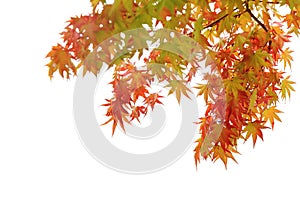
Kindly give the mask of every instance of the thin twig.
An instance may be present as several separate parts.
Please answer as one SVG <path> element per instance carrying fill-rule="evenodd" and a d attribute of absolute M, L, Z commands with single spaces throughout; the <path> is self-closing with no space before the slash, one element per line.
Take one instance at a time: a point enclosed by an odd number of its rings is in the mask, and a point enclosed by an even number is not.
<path fill-rule="evenodd" d="M 265 2 L 266 4 L 280 4 L 280 2 L 276 2 L 269 1 Z M 259 3 L 265 3 L 263 2 L 265 1 L 260 0 Z M 252 0 L 253 3 L 255 0 Z"/>
<path fill-rule="evenodd" d="M 249 7 L 248 2 L 247 0 L 246 8 L 246 12 L 249 13 L 249 14 L 262 28 L 266 31 L 264 32 L 269 32 L 269 31 L 265 25 L 253 14 Z"/>
<path fill-rule="evenodd" d="M 247 12 L 266 32 L 270 32 L 269 31 L 265 25 L 253 14 L 249 7 L 249 0 L 245 2 L 246 6 L 246 10 L 242 11 L 244 12 L 237 13 L 237 14 L 233 16 L 235 17 L 239 17 L 243 14 Z M 202 29 L 208 29 L 206 28 L 212 27 L 219 23 L 219 22 L 225 18 L 230 14 L 228 13 L 226 14 L 210 24 L 209 24 Z M 269 3 L 278 3 L 276 2 L 266 2 Z M 234 12 L 236 10 L 238 9 L 236 7 L 233 11 Z M 261 0 L 260 2 L 262 2 Z"/>
<path fill-rule="evenodd" d="M 204 29 L 215 26 L 215 25 L 225 18 L 230 14 L 228 13 L 226 14 L 215 21 L 208 25 L 203 28 Z M 241 12 L 243 13 L 239 13 L 234 16 L 234 17 L 238 17 L 245 12 Z M 235 8 L 231 13 L 237 10 L 239 8 Z"/>
<path fill-rule="evenodd" d="M 222 20 L 230 14 L 225 14 L 225 15 L 215 21 L 208 25 L 203 28 L 204 29 L 215 26 L 215 25 L 221 21 Z"/>

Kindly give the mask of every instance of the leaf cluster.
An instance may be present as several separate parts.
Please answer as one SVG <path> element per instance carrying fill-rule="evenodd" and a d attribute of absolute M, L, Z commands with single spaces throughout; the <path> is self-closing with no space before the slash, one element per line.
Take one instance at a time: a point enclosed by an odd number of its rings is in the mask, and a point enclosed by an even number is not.
<path fill-rule="evenodd" d="M 222 160 L 226 167 L 228 159 L 235 160 L 234 155 L 237 151 L 238 141 L 246 141 L 251 137 L 254 146 L 259 138 L 263 139 L 263 129 L 274 128 L 275 121 L 281 121 L 279 115 L 281 111 L 277 109 L 277 103 L 282 99 L 286 100 L 294 90 L 290 75 L 286 75 L 287 67 L 291 68 L 293 59 L 292 55 L 293 51 L 286 46 L 293 34 L 299 36 L 300 24 L 300 0 L 294 0 L 147 0 L 115 0 L 112 5 L 103 0 L 91 0 L 92 12 L 88 15 L 72 17 L 62 34 L 63 42 L 54 46 L 47 56 L 51 59 L 48 64 L 50 79 L 56 71 L 63 77 L 77 76 L 77 70 L 83 67 L 84 73 L 91 72 L 97 75 L 105 62 L 114 68 L 114 75 L 110 84 L 113 86 L 113 97 L 106 102 L 108 120 L 105 124 L 113 122 L 112 130 L 113 134 L 118 123 L 124 130 L 124 123 L 129 123 L 133 120 L 138 120 L 157 104 L 162 103 L 160 94 L 150 92 L 151 84 L 155 80 L 162 83 L 169 89 L 169 94 L 175 94 L 179 103 L 182 96 L 187 96 L 190 91 L 187 86 L 195 76 L 198 69 L 197 62 L 187 61 L 185 54 L 190 54 L 190 47 L 178 47 L 181 53 L 177 54 L 159 49 L 148 49 L 149 55 L 142 50 L 134 53 L 128 53 L 114 60 L 109 55 L 115 55 L 116 50 L 121 52 L 120 45 L 125 49 L 141 45 L 137 43 L 136 37 L 148 37 L 144 34 L 124 38 L 120 40 L 116 39 L 113 46 L 101 46 L 101 50 L 104 54 L 91 54 L 92 50 L 108 38 L 127 30 L 145 27 L 157 27 L 162 26 L 185 35 L 191 38 L 203 47 L 207 57 L 207 64 L 213 66 L 213 70 L 220 74 L 223 83 L 217 83 L 213 76 L 204 78 L 205 83 L 200 83 L 195 87 L 198 91 L 198 95 L 203 97 L 207 105 L 205 115 L 199 117 L 199 134 L 194 151 L 196 166 L 202 159 Z M 138 69 L 131 60 L 137 53 L 140 60 L 144 55 L 145 69 Z M 216 84 L 224 84 L 224 91 L 216 90 Z M 226 98 L 221 102 L 217 95 L 223 92 Z M 224 116 L 217 116 L 222 114 L 221 110 L 224 110 Z M 221 120 L 216 123 L 216 119 Z"/>

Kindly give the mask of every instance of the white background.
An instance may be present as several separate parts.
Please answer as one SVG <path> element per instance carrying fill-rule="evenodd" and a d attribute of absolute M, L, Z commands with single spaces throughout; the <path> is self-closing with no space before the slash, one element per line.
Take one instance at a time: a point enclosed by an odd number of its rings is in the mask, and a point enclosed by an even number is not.
<path fill-rule="evenodd" d="M 0 94 L 0 200 L 19 199 L 133 199 L 245 199 L 300 199 L 299 188 L 300 182 L 299 141 L 300 83 L 295 87 L 298 92 L 293 95 L 291 100 L 281 104 L 280 108 L 286 112 L 281 115 L 283 123 L 276 123 L 274 131 L 265 131 L 265 142 L 258 141 L 256 147 L 252 150 L 252 143 L 248 142 L 240 148 L 242 155 L 237 157 L 239 164 L 229 162 L 227 171 L 220 162 L 213 164 L 209 162 L 202 162 L 197 172 L 194 165 L 192 147 L 183 158 L 170 167 L 157 173 L 145 175 L 130 175 L 118 173 L 103 166 L 91 157 L 82 145 L 76 132 L 72 114 L 72 97 L 75 80 L 66 81 L 56 77 L 52 82 L 48 79 L 45 56 L 53 45 L 60 39 L 58 33 L 62 31 L 69 17 L 90 12 L 89 0 L 61 0 L 43 1 L 31 0 L 19 1 L 1 1 L 0 6 Z M 300 63 L 299 39 L 294 38 L 292 44 L 295 50 L 293 68 L 293 80 L 298 81 L 300 77 L 299 63 Z"/>

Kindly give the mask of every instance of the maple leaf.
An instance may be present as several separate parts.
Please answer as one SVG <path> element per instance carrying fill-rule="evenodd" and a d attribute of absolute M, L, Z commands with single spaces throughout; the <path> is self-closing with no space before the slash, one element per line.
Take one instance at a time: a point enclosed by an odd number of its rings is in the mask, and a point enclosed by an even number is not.
<path fill-rule="evenodd" d="M 143 106 L 136 106 L 135 108 L 135 105 L 132 109 L 132 113 L 130 115 L 131 119 L 129 120 L 131 121 L 135 119 L 139 122 L 140 122 L 140 119 L 139 119 L 141 115 L 142 114 L 146 115 L 147 111 L 147 108 Z"/>
<path fill-rule="evenodd" d="M 188 98 L 190 98 L 187 93 L 187 92 L 191 92 L 191 90 L 186 86 L 186 82 L 182 80 L 170 80 L 168 85 L 164 86 L 166 87 L 170 87 L 170 89 L 168 95 L 169 95 L 175 92 L 177 101 L 179 102 L 177 103 L 180 103 L 181 95 L 182 94 L 183 94 Z"/>
<path fill-rule="evenodd" d="M 195 165 L 197 169 L 198 163 L 200 163 L 201 153 L 201 152 L 200 150 L 202 145 L 203 139 L 201 136 L 200 138 L 195 141 L 195 143 L 197 143 L 196 147 L 194 149 L 194 153 L 195 151 L 194 155 Z"/>
<path fill-rule="evenodd" d="M 52 60 L 46 65 L 49 67 L 49 77 L 52 78 L 54 73 L 54 72 L 58 70 L 60 75 L 64 78 L 65 72 L 66 74 L 66 78 L 69 79 L 70 77 L 70 71 L 72 71 L 74 76 L 76 75 L 76 70 L 75 65 L 72 63 L 71 58 L 72 60 L 72 55 L 68 52 L 69 51 L 62 46 L 63 45 L 57 44 L 57 46 L 53 46 L 52 50 L 48 53 L 46 57 L 48 57 Z"/>
<path fill-rule="evenodd" d="M 232 93 L 235 99 L 239 98 L 238 97 L 238 92 L 241 91 L 245 91 L 245 88 L 240 84 L 243 83 L 243 80 L 236 78 L 232 78 L 234 79 L 230 79 L 224 80 L 224 83 L 226 90 L 227 93 L 230 94 Z"/>
<path fill-rule="evenodd" d="M 274 121 L 276 118 L 276 120 L 281 122 L 281 120 L 277 114 L 280 113 L 281 113 L 283 112 L 277 109 L 276 108 L 275 106 L 273 106 L 269 107 L 270 108 L 264 110 L 262 114 L 263 116 L 264 121 L 269 121 L 271 124 L 273 130 L 274 126 Z"/>
<path fill-rule="evenodd" d="M 167 70 L 165 66 L 161 64 L 153 63 L 149 63 L 147 66 L 152 75 L 157 77 L 158 80 L 161 81 L 166 79 L 166 72 Z"/>
<path fill-rule="evenodd" d="M 263 126 L 264 122 L 256 120 L 256 121 L 248 123 L 246 127 L 245 127 L 243 131 L 247 133 L 245 137 L 245 141 L 251 136 L 252 136 L 253 142 L 253 148 L 255 145 L 257 140 L 257 136 L 261 138 L 261 140 L 263 140 L 263 136 L 262 129 L 266 129 L 269 127 Z"/>
<path fill-rule="evenodd" d="M 247 39 L 244 35 L 240 34 L 238 34 L 234 39 L 234 44 L 233 49 L 239 48 L 240 49 L 244 48 L 245 42 L 246 44 Z"/>
<path fill-rule="evenodd" d="M 113 136 L 117 125 L 117 124 L 121 124 L 120 125 L 124 132 L 125 132 L 124 121 L 128 123 L 130 122 L 127 120 L 128 112 L 124 107 L 124 104 L 119 100 L 107 100 L 106 99 L 107 103 L 102 105 L 103 106 L 108 106 L 108 107 L 106 115 L 107 116 L 111 118 L 104 123 L 100 125 L 105 125 L 112 121 L 113 123 L 112 130 L 112 134 Z"/>
<path fill-rule="evenodd" d="M 197 67 L 193 66 L 189 69 L 189 71 L 185 77 L 185 78 L 189 78 L 187 80 L 189 83 L 191 81 L 194 76 L 195 78 L 196 73 L 198 69 Z"/>
<path fill-rule="evenodd" d="M 252 55 L 251 56 L 250 61 L 250 65 L 254 67 L 257 70 L 255 71 L 259 71 L 260 70 L 262 66 L 266 66 L 270 65 L 265 61 L 268 59 L 270 59 L 270 55 L 266 52 L 264 52 L 260 50 L 258 51 L 257 51 Z"/>
<path fill-rule="evenodd" d="M 254 111 L 255 111 L 255 108 L 254 108 L 257 98 L 257 89 L 255 89 L 252 94 L 251 93 L 250 100 L 248 110 L 249 112 L 249 110 Z"/>
<path fill-rule="evenodd" d="M 149 74 L 144 72 L 147 72 L 144 70 L 139 70 L 141 71 L 136 70 L 136 71 L 131 72 L 128 78 L 126 78 L 126 81 L 130 82 L 130 87 L 134 89 L 135 88 L 139 88 L 145 85 L 149 85 L 149 83 L 152 78 L 153 77 Z"/>
<path fill-rule="evenodd" d="M 295 82 L 289 80 L 290 76 L 288 76 L 283 80 L 282 81 L 280 86 L 281 88 L 281 93 L 282 99 L 286 99 L 288 95 L 289 99 L 290 97 L 291 91 L 295 91 L 295 90 L 292 85 L 293 84 L 295 84 Z"/>
<path fill-rule="evenodd" d="M 145 86 L 142 86 L 134 90 L 133 97 L 133 102 L 136 102 L 139 97 L 141 97 L 146 98 L 146 94 L 149 94 L 149 92 L 146 88 Z"/>
<path fill-rule="evenodd" d="M 237 164 L 237 162 L 232 153 L 230 152 L 232 151 L 225 150 L 221 147 L 219 146 L 215 146 L 212 151 L 212 160 L 215 161 L 220 158 L 221 159 L 225 166 L 225 168 L 227 168 L 227 164 L 228 158 L 229 158 L 236 162 Z"/>
<path fill-rule="evenodd" d="M 153 110 L 156 103 L 160 104 L 164 104 L 158 99 L 164 97 L 162 96 L 157 93 L 153 93 L 151 94 L 144 99 L 144 103 L 152 108 L 152 110 Z"/>
<path fill-rule="evenodd" d="M 291 61 L 293 61 L 293 59 L 291 55 L 291 53 L 294 51 L 290 50 L 289 49 L 288 47 L 287 49 L 283 50 L 281 54 L 281 61 L 285 62 L 284 63 L 284 69 L 286 69 L 287 65 L 291 68 Z"/>
<path fill-rule="evenodd" d="M 211 96 L 212 96 L 212 92 L 208 85 L 209 84 L 198 84 L 198 86 L 193 87 L 200 90 L 199 91 L 197 95 L 198 96 L 203 95 L 204 99 L 207 105 L 208 103 L 208 97 Z"/>
<path fill-rule="evenodd" d="M 118 80 L 116 80 L 110 83 L 112 84 L 114 88 L 114 92 L 116 99 L 117 99 L 124 103 L 129 103 L 131 99 L 131 94 L 132 90 L 130 89 L 130 85 L 128 84 L 126 80 L 122 79 Z"/>

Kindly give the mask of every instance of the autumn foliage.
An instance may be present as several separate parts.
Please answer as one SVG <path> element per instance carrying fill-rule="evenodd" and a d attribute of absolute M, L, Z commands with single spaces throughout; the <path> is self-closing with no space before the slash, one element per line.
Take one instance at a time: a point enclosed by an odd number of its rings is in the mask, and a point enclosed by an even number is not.
<path fill-rule="evenodd" d="M 204 84 L 198 84 L 195 88 L 206 103 L 207 109 L 204 116 L 199 116 L 199 138 L 195 143 L 195 158 L 196 166 L 202 158 L 209 158 L 214 161 L 221 159 L 226 167 L 228 158 L 235 160 L 234 154 L 238 152 L 237 146 L 239 141 L 246 141 L 251 138 L 254 146 L 258 138 L 263 139 L 263 129 L 274 128 L 275 121 L 280 121 L 280 112 L 275 105 L 281 100 L 286 100 L 294 90 L 292 81 L 286 71 L 292 64 L 292 50 L 285 44 L 290 42 L 293 35 L 299 35 L 300 23 L 300 0 L 147 0 L 115 0 L 112 5 L 103 0 L 91 0 L 92 10 L 90 14 L 70 18 L 65 29 L 61 34 L 63 41 L 52 48 L 47 56 L 50 60 L 48 64 L 50 79 L 57 72 L 63 77 L 68 79 L 72 76 L 76 76 L 78 71 L 81 67 L 84 73 L 91 72 L 97 76 L 103 64 L 112 62 L 109 57 L 97 57 L 97 63 L 87 63 L 87 56 L 103 41 L 111 36 L 131 29 L 160 26 L 176 31 L 189 37 L 198 42 L 204 49 L 215 69 L 220 75 L 225 89 L 226 103 L 223 107 L 225 111 L 225 115 L 219 126 L 210 127 L 213 119 L 212 113 L 219 109 L 218 99 L 215 97 L 213 87 L 215 83 L 213 79 L 206 79 Z M 189 66 L 182 56 L 154 48 L 144 60 L 146 65 L 144 69 L 137 68 L 131 60 L 135 53 L 129 53 L 117 60 L 108 67 L 114 67 L 114 74 L 110 83 L 113 88 L 113 97 L 107 100 L 103 106 L 107 107 L 107 123 L 112 123 L 112 134 L 118 124 L 124 129 L 124 123 L 129 123 L 133 120 L 138 120 L 157 105 L 161 103 L 162 95 L 150 91 L 151 83 L 155 80 L 168 83 L 164 86 L 169 90 L 169 94 L 175 94 L 179 103 L 182 96 L 189 96 L 190 89 L 186 86 L 195 76 L 198 67 L 195 63 Z M 208 145 L 206 140 L 216 129 L 220 130 L 220 136 Z M 134 44 L 134 38 L 126 40 L 126 44 Z M 205 145 L 210 146 L 206 151 L 202 151 Z M 109 52 L 113 51 L 108 48 L 101 50 Z M 138 53 L 140 59 L 143 54 L 142 50 Z"/>

